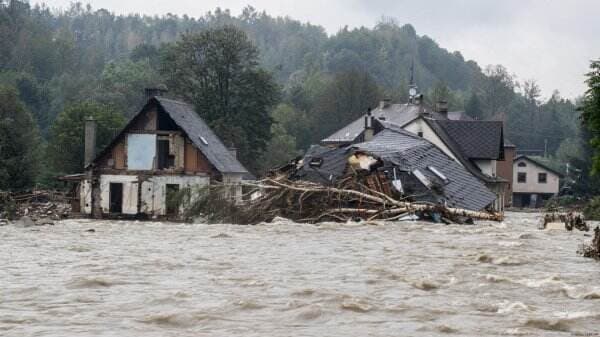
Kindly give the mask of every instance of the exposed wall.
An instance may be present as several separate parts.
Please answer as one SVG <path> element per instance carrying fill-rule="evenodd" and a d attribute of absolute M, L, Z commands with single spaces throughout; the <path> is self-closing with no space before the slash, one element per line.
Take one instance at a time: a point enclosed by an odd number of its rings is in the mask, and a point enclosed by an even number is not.
<path fill-rule="evenodd" d="M 167 184 L 174 184 L 179 185 L 180 189 L 186 188 L 188 187 L 193 189 L 202 187 L 210 184 L 210 178 L 207 176 L 153 176 L 142 182 L 142 192 L 141 213 L 153 216 L 157 216 L 166 215 L 166 202 L 167 192 L 166 188 Z"/>
<path fill-rule="evenodd" d="M 496 172 L 498 176 L 508 181 L 506 194 L 505 199 L 505 205 L 512 205 L 513 181 L 513 163 L 516 147 L 504 147 L 504 160 L 496 162 Z"/>
<path fill-rule="evenodd" d="M 528 160 L 522 158 L 513 162 L 513 193 L 542 193 L 557 194 L 559 191 L 559 176 L 556 174 Z M 538 183 L 538 173 L 547 173 L 547 183 Z M 519 183 L 517 179 L 519 171 L 526 173 L 526 183 Z M 526 167 L 519 167 L 518 163 L 525 163 Z"/>
<path fill-rule="evenodd" d="M 420 118 L 419 118 L 402 127 L 406 130 L 412 133 L 418 135 L 421 131 L 424 138 L 431 142 L 439 148 L 446 154 L 453 159 L 462 166 L 462 163 L 460 163 L 452 152 L 429 126 Z"/>
<path fill-rule="evenodd" d="M 83 214 L 91 214 L 92 212 L 92 190 L 91 185 L 89 180 L 86 179 L 81 182 L 79 193 L 80 191 L 80 209 Z"/>
<path fill-rule="evenodd" d="M 101 197 L 100 204 L 103 213 L 109 213 L 110 207 L 110 183 L 122 183 L 123 187 L 122 210 L 123 214 L 133 215 L 137 214 L 138 194 L 138 177 L 131 175 L 100 175 L 100 187 Z"/>

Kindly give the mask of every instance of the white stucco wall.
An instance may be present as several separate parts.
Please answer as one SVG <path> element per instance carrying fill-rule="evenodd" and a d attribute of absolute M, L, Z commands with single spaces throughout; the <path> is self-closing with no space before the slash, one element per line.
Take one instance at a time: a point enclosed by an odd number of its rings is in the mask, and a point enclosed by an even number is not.
<path fill-rule="evenodd" d="M 431 142 L 439 148 L 446 154 L 453 159 L 462 166 L 462 164 L 460 163 L 452 152 L 429 126 L 421 118 L 417 118 L 417 119 L 409 123 L 402 128 L 416 135 L 420 132 L 424 133 L 423 134 L 423 138 L 424 138 Z"/>
<path fill-rule="evenodd" d="M 557 194 L 559 191 L 559 176 L 556 174 L 526 159 L 518 159 L 513 164 L 513 193 L 548 193 Z M 547 173 L 547 183 L 538 183 L 538 173 Z M 526 183 L 518 183 L 518 172 L 524 172 L 527 176 Z M 527 165 L 524 167 L 519 167 L 518 164 L 523 162 Z"/>
<path fill-rule="evenodd" d="M 123 197 L 122 210 L 123 214 L 128 214 L 133 215 L 137 213 L 138 193 L 138 177 L 131 175 L 100 175 L 100 183 L 101 197 L 100 204 L 103 213 L 109 213 L 110 209 L 110 183 L 123 183 Z"/>
<path fill-rule="evenodd" d="M 472 161 L 479 167 L 479 168 L 483 173 L 488 175 L 489 176 L 495 177 L 497 174 L 497 167 L 496 160 L 484 159 L 480 159 Z"/>
<path fill-rule="evenodd" d="M 180 189 L 187 188 L 199 188 L 210 184 L 210 178 L 207 176 L 156 176 L 150 178 L 142 184 L 142 211 L 147 214 L 157 216 L 166 214 L 166 197 L 167 193 L 166 184 L 178 184 Z"/>
<path fill-rule="evenodd" d="M 80 188 L 80 209 L 83 214 L 91 214 L 92 210 L 92 194 L 90 181 L 86 179 L 87 180 L 82 180 Z"/>

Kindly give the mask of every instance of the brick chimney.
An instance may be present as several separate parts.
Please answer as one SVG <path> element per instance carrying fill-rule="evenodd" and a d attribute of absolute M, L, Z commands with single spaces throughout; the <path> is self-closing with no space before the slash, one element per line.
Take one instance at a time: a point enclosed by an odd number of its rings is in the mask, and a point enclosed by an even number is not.
<path fill-rule="evenodd" d="M 391 100 L 390 98 L 385 98 L 379 102 L 379 107 L 380 109 L 384 109 L 390 106 Z"/>
<path fill-rule="evenodd" d="M 147 99 L 149 99 L 156 96 L 163 96 L 169 90 L 163 85 L 159 85 L 155 87 L 149 87 L 144 89 L 145 94 Z"/>
<path fill-rule="evenodd" d="M 438 113 L 442 115 L 446 118 L 448 118 L 448 102 L 444 100 L 441 100 L 436 103 L 436 109 Z"/>
<path fill-rule="evenodd" d="M 95 156 L 96 140 L 96 135 L 97 123 L 92 116 L 85 119 L 84 134 L 85 132 L 84 139 L 84 167 L 87 167 L 93 160 Z"/>

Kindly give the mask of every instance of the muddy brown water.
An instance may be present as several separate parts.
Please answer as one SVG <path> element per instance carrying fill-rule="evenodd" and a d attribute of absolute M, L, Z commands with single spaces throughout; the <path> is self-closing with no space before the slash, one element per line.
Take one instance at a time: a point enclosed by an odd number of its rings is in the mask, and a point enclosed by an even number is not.
<path fill-rule="evenodd" d="M 47 227 L 21 228 L 12 225 L 0 227 L 0 336 L 443 336 L 494 336 L 517 335 L 545 336 L 600 335 L 600 263 L 576 255 L 577 248 L 586 238 L 582 232 L 542 231 L 537 229 L 540 215 L 509 213 L 504 223 L 481 223 L 475 226 L 439 225 L 411 222 L 374 225 L 344 224 L 301 225 L 283 220 L 273 224 L 246 226 L 69 220 Z"/>

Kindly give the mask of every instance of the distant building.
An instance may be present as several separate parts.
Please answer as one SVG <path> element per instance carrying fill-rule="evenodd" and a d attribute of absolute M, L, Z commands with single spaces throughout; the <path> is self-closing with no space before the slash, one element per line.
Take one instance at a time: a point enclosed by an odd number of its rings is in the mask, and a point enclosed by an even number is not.
<path fill-rule="evenodd" d="M 65 180 L 80 180 L 78 191 L 80 212 L 97 217 L 120 215 L 159 217 L 178 213 L 168 198 L 184 187 L 200 187 L 216 182 L 228 183 L 233 185 L 228 196 L 237 199 L 241 198 L 241 186 L 235 187 L 248 172 L 236 158 L 235 151 L 228 149 L 189 104 L 153 95 L 140 111 L 111 142 L 107 147 L 96 156 L 89 153 L 94 149 L 95 127 L 92 120 L 86 127 L 86 166 L 84 174 L 65 177 Z"/>
<path fill-rule="evenodd" d="M 559 181 L 562 176 L 561 173 L 549 167 L 534 157 L 524 155 L 520 155 L 514 158 L 513 167 L 514 174 L 513 181 L 513 207 L 529 207 L 534 208 L 543 206 L 543 203 L 551 197 L 557 195 L 559 191 Z"/>
<path fill-rule="evenodd" d="M 504 149 L 503 123 L 499 121 L 486 121 L 474 120 L 463 112 L 449 112 L 445 102 L 438 103 L 437 109 L 433 110 L 421 102 L 422 97 L 405 104 L 392 104 L 386 100 L 380 102 L 379 106 L 368 114 L 354 121 L 321 141 L 322 146 L 338 146 L 352 144 L 367 141 L 374 135 L 384 129 L 403 129 L 428 140 L 457 162 L 478 179 L 495 194 L 494 209 L 498 211 L 503 211 L 507 198 L 506 194 L 512 178 L 502 169 L 502 175 L 498 174 L 498 163 L 505 160 Z M 372 134 L 365 126 L 365 117 L 371 114 L 376 122 L 373 127 Z"/>
<path fill-rule="evenodd" d="M 509 182 L 507 183 L 506 190 L 504 202 L 506 206 L 512 205 L 513 201 L 513 162 L 516 155 L 516 146 L 512 143 L 506 138 L 504 138 L 504 160 L 497 160 L 497 175 L 502 178 Z"/>

